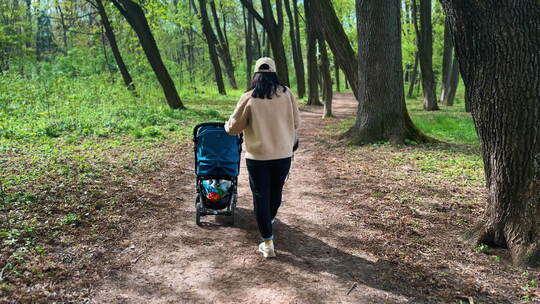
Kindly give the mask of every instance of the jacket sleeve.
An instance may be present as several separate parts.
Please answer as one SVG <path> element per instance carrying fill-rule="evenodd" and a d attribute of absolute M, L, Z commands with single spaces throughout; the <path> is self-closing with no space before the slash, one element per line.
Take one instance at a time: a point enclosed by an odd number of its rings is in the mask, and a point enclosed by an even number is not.
<path fill-rule="evenodd" d="M 300 126 L 301 122 L 299 110 L 297 100 L 296 102 L 296 98 L 293 93 L 289 90 L 291 98 L 293 113 L 294 118 L 294 122 L 295 130 L 298 130 Z"/>
<path fill-rule="evenodd" d="M 247 126 L 249 122 L 250 118 L 250 108 L 248 102 L 250 98 L 250 94 L 244 94 L 240 99 L 234 111 L 227 122 L 225 124 L 225 129 L 228 134 L 233 135 L 237 135 L 241 133 Z"/>

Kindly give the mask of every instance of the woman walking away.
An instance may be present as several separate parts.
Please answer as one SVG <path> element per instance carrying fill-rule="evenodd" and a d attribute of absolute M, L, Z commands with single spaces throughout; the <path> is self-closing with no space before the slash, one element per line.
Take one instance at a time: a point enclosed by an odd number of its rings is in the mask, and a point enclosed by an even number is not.
<path fill-rule="evenodd" d="M 265 258 L 275 257 L 272 227 L 273 222 L 282 201 L 282 189 L 290 168 L 293 149 L 296 139 L 295 135 L 300 123 L 298 106 L 295 98 L 290 90 L 279 82 L 274 61 L 268 57 L 258 59 L 255 66 L 255 73 L 249 90 L 242 95 L 234 112 L 230 117 L 225 126 L 226 131 L 232 135 L 237 135 L 243 132 L 246 146 L 246 163 L 249 174 L 250 185 L 253 196 L 254 209 L 257 222 L 263 241 L 259 246 L 259 250 Z"/>

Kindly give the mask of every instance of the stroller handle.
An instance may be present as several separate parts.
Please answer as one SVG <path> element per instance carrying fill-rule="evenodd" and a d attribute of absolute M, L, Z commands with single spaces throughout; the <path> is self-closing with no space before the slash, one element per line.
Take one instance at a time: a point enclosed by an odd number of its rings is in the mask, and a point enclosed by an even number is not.
<path fill-rule="evenodd" d="M 220 127 L 224 128 L 225 124 L 226 123 L 220 122 L 207 122 L 205 123 L 201 123 L 195 126 L 193 130 L 193 140 L 195 141 L 197 137 L 198 132 L 201 127 L 208 126 Z"/>

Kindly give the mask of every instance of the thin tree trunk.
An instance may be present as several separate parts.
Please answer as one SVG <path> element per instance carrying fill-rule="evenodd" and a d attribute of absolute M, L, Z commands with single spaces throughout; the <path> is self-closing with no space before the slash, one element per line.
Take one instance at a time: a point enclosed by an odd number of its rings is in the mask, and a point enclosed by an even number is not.
<path fill-rule="evenodd" d="M 214 71 L 215 80 L 218 90 L 221 95 L 226 95 L 226 91 L 222 75 L 221 64 L 220 66 L 217 50 L 217 46 L 218 42 L 216 37 L 213 31 L 208 17 L 206 4 L 206 0 L 199 0 L 199 16 L 201 21 L 202 29 L 207 41 L 207 45 L 210 58 Z"/>
<path fill-rule="evenodd" d="M 333 89 L 331 73 L 330 69 L 330 65 L 328 57 L 328 53 L 326 47 L 326 43 L 323 38 L 321 34 L 318 40 L 320 53 L 320 67 L 323 85 L 322 88 L 324 104 L 323 118 L 333 117 L 332 109 Z"/>
<path fill-rule="evenodd" d="M 403 81 L 401 41 L 400 1 L 387 1 L 383 3 L 378 0 L 357 0 L 356 5 L 358 34 L 359 64 L 358 68 L 360 101 L 355 124 L 345 135 L 349 137 L 352 143 L 361 144 L 385 141 L 402 144 L 407 140 L 418 142 L 430 141 L 413 124 L 408 114 L 405 103 Z"/>
<path fill-rule="evenodd" d="M 295 22 L 292 13 L 290 6 L 290 0 L 285 0 L 285 7 L 289 22 L 289 35 L 290 35 L 295 71 L 297 85 L 298 97 L 303 99 L 305 92 L 305 83 L 304 68 L 298 48 L 298 44 L 296 40 Z"/>
<path fill-rule="evenodd" d="M 417 81 L 418 75 L 419 56 L 418 51 L 415 54 L 415 60 L 412 72 L 411 73 L 411 77 L 410 79 L 408 92 L 407 96 L 408 98 L 412 98 L 414 95 L 414 88 Z"/>
<path fill-rule="evenodd" d="M 540 266 L 540 79 L 540 4 L 537 0 L 505 1 L 491 1 L 441 0 L 451 26 L 461 73 L 466 89 L 466 98 L 471 102 L 472 114 L 480 140 L 484 162 L 488 200 L 484 218 L 472 235 L 478 243 L 509 248 L 514 264 L 528 266 Z"/>
<path fill-rule="evenodd" d="M 341 91 L 340 90 L 340 75 L 339 66 L 335 63 L 334 62 L 335 73 L 336 89 L 337 92 Z"/>
<path fill-rule="evenodd" d="M 308 96 L 307 105 L 322 105 L 319 99 L 319 77 L 317 59 L 317 28 L 313 21 L 312 8 L 312 1 L 305 1 L 304 4 L 305 16 L 307 40 L 307 60 L 308 82 Z"/>
<path fill-rule="evenodd" d="M 450 83 L 449 83 L 452 71 L 452 52 L 453 46 L 451 36 L 450 29 L 447 22 L 445 20 L 444 31 L 444 40 L 443 53 L 442 70 L 441 95 L 440 100 L 442 103 L 445 99 L 445 95 L 447 95 Z"/>
<path fill-rule="evenodd" d="M 262 52 L 261 41 L 260 41 L 258 32 L 257 27 L 255 22 L 253 22 L 253 32 L 256 44 L 256 52 L 257 58 L 263 57 L 262 56 Z M 253 21 L 254 17 L 250 14 L 249 13 L 250 19 L 251 17 Z"/>
<path fill-rule="evenodd" d="M 102 0 L 95 0 L 96 7 L 101 19 L 101 22 L 105 30 L 105 34 L 109 43 L 112 52 L 123 79 L 124 83 L 129 90 L 135 90 L 135 88 L 132 77 L 129 72 L 118 47 L 117 41 L 107 14 L 104 6 Z"/>
<path fill-rule="evenodd" d="M 358 96 L 358 59 L 350 43 L 348 36 L 347 36 L 330 0 L 305 0 L 304 4 L 309 3 L 313 8 L 314 19 L 319 21 L 320 29 L 334 56 L 334 59 L 339 65 L 344 72 L 347 79 L 357 100 L 361 101 Z"/>
<path fill-rule="evenodd" d="M 305 83 L 306 81 L 305 76 L 304 57 L 302 51 L 302 43 L 300 31 L 299 13 L 297 0 L 292 0 L 293 2 L 294 19 L 295 25 L 295 40 L 297 47 L 297 54 L 299 62 L 299 68 L 302 72 L 302 78 L 303 76 L 302 85 L 303 83 L 302 97 L 304 96 L 306 91 L 306 87 Z"/>
<path fill-rule="evenodd" d="M 283 42 L 283 32 L 284 28 L 283 11 L 283 5 L 282 0 L 275 0 L 275 6 L 273 6 L 270 0 L 261 0 L 261 4 L 263 12 L 262 16 L 258 13 L 254 6 L 247 0 L 240 0 L 245 7 L 264 28 L 269 42 L 276 65 L 278 75 L 283 83 L 288 86 L 290 86 L 285 48 Z M 274 17 L 274 9 L 277 15 L 277 21 Z"/>
<path fill-rule="evenodd" d="M 420 0 L 420 27 L 418 26 L 417 17 L 418 11 L 416 3 L 416 0 L 412 0 L 413 14 L 413 19 L 415 19 L 415 28 L 417 35 L 417 40 L 419 56 L 420 68 L 422 76 L 422 84 L 424 95 L 424 109 L 427 111 L 439 110 L 437 103 L 436 96 L 436 84 L 434 76 L 432 63 L 433 45 L 433 40 L 431 14 L 431 0 Z"/>
<path fill-rule="evenodd" d="M 459 80 L 459 65 L 456 57 L 454 56 L 451 69 L 450 70 L 450 74 L 448 77 L 448 82 L 447 87 L 445 91 L 445 95 L 443 96 L 443 100 L 447 106 L 453 106 L 456 93 Z"/>
<path fill-rule="evenodd" d="M 253 51 L 253 44 L 252 46 L 253 39 L 252 35 L 253 31 L 253 18 L 250 14 L 246 14 L 245 7 L 242 7 L 243 13 L 244 28 L 245 36 L 245 46 L 246 68 L 246 88 L 250 87 L 252 75 Z"/>
<path fill-rule="evenodd" d="M 231 55 L 229 46 L 225 31 L 222 31 L 218 18 L 217 12 L 214 0 L 210 0 L 210 6 L 213 19 L 217 34 L 218 42 L 218 48 L 229 82 L 230 86 L 234 89 L 238 89 L 238 88 L 235 76 L 235 70 Z M 224 26 L 225 29 L 225 23 Z"/>
<path fill-rule="evenodd" d="M 68 28 L 66 24 L 64 15 L 61 5 L 57 5 L 57 9 L 59 13 L 60 17 L 60 23 L 62 30 L 62 39 L 64 46 L 63 50 L 61 51 L 65 54 L 63 55 L 67 55 L 68 49 Z"/>
<path fill-rule="evenodd" d="M 114 4 L 137 34 L 139 41 L 152 68 L 159 82 L 163 89 L 168 105 L 174 109 L 183 109 L 184 106 L 178 94 L 174 83 L 163 62 L 155 40 L 152 34 L 143 10 L 137 3 L 130 0 L 112 0 Z"/>

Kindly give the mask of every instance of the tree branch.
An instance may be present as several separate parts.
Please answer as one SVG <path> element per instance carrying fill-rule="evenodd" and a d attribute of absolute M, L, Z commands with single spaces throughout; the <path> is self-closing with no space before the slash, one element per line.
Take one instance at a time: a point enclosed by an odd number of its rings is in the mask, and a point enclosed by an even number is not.
<path fill-rule="evenodd" d="M 261 25 L 263 25 L 265 24 L 265 20 L 264 19 L 256 10 L 252 4 L 246 0 L 240 0 L 241 2 L 244 6 L 257 20 Z"/>

